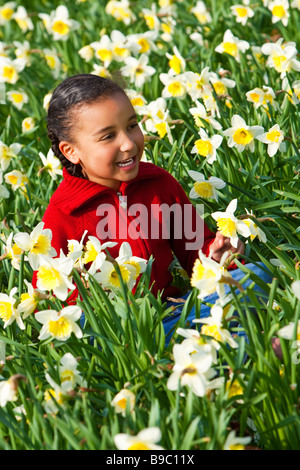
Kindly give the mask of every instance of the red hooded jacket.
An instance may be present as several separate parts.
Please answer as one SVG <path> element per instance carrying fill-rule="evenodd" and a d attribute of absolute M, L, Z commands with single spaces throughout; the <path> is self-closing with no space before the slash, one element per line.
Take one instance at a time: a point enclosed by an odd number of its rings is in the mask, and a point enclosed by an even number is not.
<path fill-rule="evenodd" d="M 118 257 L 120 245 L 125 241 L 129 242 L 133 255 L 148 260 L 151 254 L 154 258 L 152 270 L 153 293 L 163 292 L 162 297 L 181 295 L 178 289 L 171 285 L 173 279 L 169 267 L 175 254 L 181 265 L 190 276 L 200 248 L 207 254 L 209 246 L 215 237 L 201 218 L 178 182 L 166 171 L 151 163 L 141 162 L 137 177 L 128 182 L 122 182 L 118 191 L 91 181 L 71 175 L 65 168 L 63 172 L 63 180 L 52 196 L 43 218 L 44 226 L 52 230 L 52 245 L 59 255 L 61 248 L 66 255 L 68 240 L 75 239 L 80 241 L 85 230 L 87 231 L 85 242 L 88 236 L 95 236 L 103 243 L 107 241 L 117 242 L 117 246 L 107 249 L 114 258 Z"/>

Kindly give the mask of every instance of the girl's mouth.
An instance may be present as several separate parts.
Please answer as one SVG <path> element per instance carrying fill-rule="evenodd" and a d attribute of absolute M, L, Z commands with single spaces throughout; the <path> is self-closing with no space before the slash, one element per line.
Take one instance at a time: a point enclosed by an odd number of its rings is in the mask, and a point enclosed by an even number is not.
<path fill-rule="evenodd" d="M 136 161 L 135 157 L 132 157 L 130 158 L 117 163 L 117 165 L 121 168 L 131 168 L 135 163 L 135 159 Z"/>

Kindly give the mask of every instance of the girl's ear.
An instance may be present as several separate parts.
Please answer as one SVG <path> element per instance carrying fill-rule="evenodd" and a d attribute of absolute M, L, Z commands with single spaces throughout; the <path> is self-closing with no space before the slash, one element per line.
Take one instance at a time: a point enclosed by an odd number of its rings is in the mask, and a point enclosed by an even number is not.
<path fill-rule="evenodd" d="M 75 147 L 71 144 L 70 143 L 65 141 L 61 141 L 59 144 L 59 148 L 62 154 L 71 162 L 75 164 L 76 164 L 80 163 L 80 159 L 77 153 L 77 151 Z"/>

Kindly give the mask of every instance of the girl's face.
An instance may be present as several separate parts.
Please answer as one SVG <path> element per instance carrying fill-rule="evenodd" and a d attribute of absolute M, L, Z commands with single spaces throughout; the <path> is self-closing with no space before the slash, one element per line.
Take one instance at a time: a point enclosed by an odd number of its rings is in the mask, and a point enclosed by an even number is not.
<path fill-rule="evenodd" d="M 116 93 L 110 97 L 90 105 L 80 107 L 76 120 L 73 143 L 67 142 L 60 142 L 60 150 L 72 163 L 81 164 L 83 172 L 90 180 L 111 188 L 117 191 L 122 181 L 128 181 L 137 176 L 140 160 L 142 156 L 144 147 L 144 137 L 138 124 L 136 114 L 129 99 L 121 93 Z"/>

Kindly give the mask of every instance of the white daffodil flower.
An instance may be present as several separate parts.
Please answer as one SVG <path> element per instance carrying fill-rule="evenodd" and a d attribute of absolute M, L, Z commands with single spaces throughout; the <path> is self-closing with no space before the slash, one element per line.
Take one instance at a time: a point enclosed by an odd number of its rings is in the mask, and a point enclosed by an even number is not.
<path fill-rule="evenodd" d="M 220 298 L 225 296 L 224 278 L 228 278 L 228 283 L 232 279 L 231 275 L 223 265 L 224 262 L 228 255 L 226 251 L 221 259 L 220 264 L 209 257 L 208 257 L 203 254 L 201 250 L 199 252 L 199 258 L 195 262 L 191 278 L 191 286 L 197 288 L 200 292 L 197 298 L 203 299 L 216 291 Z"/>
<path fill-rule="evenodd" d="M 130 7 L 130 4 L 128 0 L 118 0 L 120 1 L 113 0 L 109 0 L 105 8 L 106 13 L 112 15 L 117 21 L 121 21 L 126 25 L 128 25 L 136 19 L 136 17 Z"/>
<path fill-rule="evenodd" d="M 142 54 L 137 58 L 131 56 L 124 59 L 125 66 L 121 67 L 121 71 L 124 76 L 129 77 L 130 82 L 134 84 L 137 88 L 141 88 L 145 83 L 149 81 L 156 71 L 156 69 L 148 64 L 149 60 L 149 56 L 146 54 Z"/>
<path fill-rule="evenodd" d="M 176 46 L 174 46 L 173 49 L 173 54 L 168 53 L 167 51 L 166 56 L 169 60 L 168 64 L 170 68 L 170 73 L 174 75 L 177 75 L 184 72 L 186 67 L 186 62 L 178 50 Z"/>
<path fill-rule="evenodd" d="M 8 2 L 7 2 L 0 7 L 0 25 L 3 25 L 11 20 L 14 12 L 17 5 L 15 1 L 10 1 Z"/>
<path fill-rule="evenodd" d="M 38 294 L 38 291 L 34 289 L 33 285 L 26 280 L 24 280 L 25 285 L 26 283 L 27 289 L 27 293 L 22 293 L 21 296 L 21 301 L 18 305 L 17 307 L 17 311 L 18 313 L 23 315 L 23 319 L 25 319 L 29 316 L 35 311 L 37 306 L 40 299 L 37 294 Z"/>
<path fill-rule="evenodd" d="M 278 22 L 281 21 L 284 26 L 287 26 L 290 15 L 289 10 L 289 1 L 287 0 L 273 0 L 275 1 L 270 1 L 267 8 L 269 9 L 272 15 L 272 22 L 273 24 Z"/>
<path fill-rule="evenodd" d="M 86 245 L 82 261 L 84 265 L 85 264 L 92 263 L 88 270 L 89 274 L 95 274 L 102 266 L 106 258 L 106 253 L 103 251 L 107 248 L 115 246 L 118 243 L 114 242 L 109 242 L 101 243 L 99 239 L 93 236 L 89 236 Z"/>
<path fill-rule="evenodd" d="M 17 58 L 12 60 L 8 57 L 0 56 L 0 82 L 5 83 L 14 84 L 18 81 L 19 77 L 19 73 L 25 68 L 26 64 L 26 60 L 23 58 Z"/>
<path fill-rule="evenodd" d="M 193 170 L 189 170 L 188 173 L 191 178 L 195 180 L 195 182 L 189 194 L 189 198 L 210 198 L 214 199 L 218 202 L 218 195 L 216 190 L 222 189 L 227 185 L 224 181 L 219 178 L 215 177 L 210 177 L 206 180 L 204 175 L 200 173 Z"/>
<path fill-rule="evenodd" d="M 237 4 L 230 7 L 232 13 L 235 17 L 236 21 L 244 26 L 245 26 L 248 20 L 254 16 L 254 10 L 247 5 L 249 4 L 244 1 L 243 4 Z"/>
<path fill-rule="evenodd" d="M 161 81 L 164 85 L 162 92 L 162 98 L 174 98 L 181 99 L 185 98 L 187 92 L 187 88 L 186 79 L 184 74 L 180 74 L 175 76 L 167 73 L 160 73 L 159 77 Z"/>
<path fill-rule="evenodd" d="M 69 339 L 72 333 L 78 338 L 82 338 L 82 332 L 80 328 L 76 323 L 80 318 L 82 313 L 80 307 L 73 305 L 63 308 L 61 311 L 51 310 L 50 309 L 37 312 L 35 315 L 36 320 L 43 325 L 39 337 L 40 340 L 45 340 L 50 337 L 56 338 L 61 341 L 65 341 Z"/>
<path fill-rule="evenodd" d="M 263 44 L 261 48 L 262 53 L 268 56 L 267 62 L 267 66 L 276 70 L 280 75 L 280 79 L 286 77 L 286 73 L 288 73 L 294 70 L 300 72 L 300 62 L 297 58 L 298 53 L 295 42 L 282 42 L 285 40 L 281 37 L 274 43 L 272 42 Z"/>
<path fill-rule="evenodd" d="M 13 267 L 17 270 L 20 270 L 20 263 L 22 252 L 21 248 L 18 247 L 16 243 L 13 242 L 14 233 L 10 233 L 10 234 L 5 242 L 4 240 L 5 245 L 4 246 L 4 254 L 1 256 L 4 258 L 11 259 L 11 263 Z"/>
<path fill-rule="evenodd" d="M 5 171 L 8 167 L 12 158 L 16 157 L 19 153 L 22 147 L 22 145 L 18 143 L 14 143 L 8 146 L 4 142 L 0 141 L 0 165 L 2 170 Z"/>
<path fill-rule="evenodd" d="M 240 220 L 235 217 L 234 213 L 237 207 L 237 199 L 233 199 L 229 204 L 224 212 L 218 211 L 211 214 L 212 217 L 216 220 L 218 228 L 222 235 L 230 238 L 231 245 L 236 248 L 238 244 L 238 234 L 239 234 L 246 238 L 250 237 L 251 233 L 250 229 L 244 221 Z"/>
<path fill-rule="evenodd" d="M 278 124 L 273 125 L 268 131 L 256 137 L 258 138 L 256 139 L 268 145 L 267 152 L 270 157 L 272 157 L 276 154 L 278 150 L 286 148 L 285 147 L 283 143 L 282 145 L 282 143 L 284 139 L 284 134 L 282 130 L 280 128 Z"/>
<path fill-rule="evenodd" d="M 14 375 L 7 380 L 0 380 L 0 407 L 4 407 L 7 403 L 12 401 L 12 402 L 17 400 L 17 388 L 16 383 L 14 379 Z"/>
<path fill-rule="evenodd" d="M 201 319 L 194 319 L 193 322 L 202 324 L 201 330 L 201 334 L 209 336 L 213 338 L 213 343 L 217 351 L 220 347 L 220 343 L 224 343 L 228 345 L 233 348 L 237 348 L 238 344 L 233 338 L 230 332 L 225 328 L 223 328 L 223 308 L 219 305 L 214 305 L 211 309 L 211 314 L 209 317 Z"/>
<path fill-rule="evenodd" d="M 39 265 L 37 272 L 37 288 L 43 291 L 52 291 L 57 298 L 61 300 L 66 300 L 68 295 L 68 290 L 74 290 L 76 286 L 70 281 L 71 273 L 74 266 L 74 261 L 69 257 L 52 258 L 41 254 Z"/>
<path fill-rule="evenodd" d="M 48 256 L 53 257 L 57 255 L 56 250 L 51 246 L 52 236 L 52 231 L 49 229 L 44 229 L 44 222 L 40 222 L 33 230 L 30 234 L 24 232 L 20 232 L 14 235 L 14 241 L 21 249 L 27 253 L 28 260 L 33 270 L 37 270 L 40 262 L 40 255 L 44 255 Z"/>
<path fill-rule="evenodd" d="M 7 92 L 7 97 L 10 102 L 19 110 L 20 110 L 23 108 L 24 104 L 28 103 L 29 99 L 27 94 L 25 92 L 17 90 L 11 90 Z"/>
<path fill-rule="evenodd" d="M 223 39 L 223 40 L 215 49 L 216 52 L 222 53 L 226 53 L 230 55 L 235 58 L 235 59 L 238 63 L 240 60 L 240 53 L 244 53 L 245 51 L 249 49 L 250 45 L 247 41 L 241 40 L 238 37 L 234 36 L 230 29 L 227 29 L 224 34 Z"/>
<path fill-rule="evenodd" d="M 49 173 L 53 180 L 56 180 L 58 176 L 62 176 L 62 168 L 60 160 L 55 156 L 51 148 L 50 148 L 46 157 L 42 152 L 38 152 L 44 166 L 41 170 L 46 171 Z"/>
<path fill-rule="evenodd" d="M 111 403 L 111 404 L 114 408 L 116 413 L 121 413 L 124 417 L 126 414 L 127 407 L 129 404 L 129 409 L 131 413 L 134 409 L 135 405 L 135 394 L 131 391 L 128 389 L 124 388 L 121 390 L 115 395 Z"/>
<path fill-rule="evenodd" d="M 160 446 L 155 443 L 161 440 L 161 432 L 159 428 L 155 427 L 149 427 L 151 428 L 146 428 L 141 431 L 136 435 L 131 435 L 123 433 L 116 434 L 114 437 L 114 442 L 118 450 L 165 450 Z"/>
<path fill-rule="evenodd" d="M 196 107 L 189 108 L 189 111 L 192 115 L 194 119 L 195 123 L 198 127 L 204 127 L 204 125 L 203 121 L 204 121 L 211 125 L 214 129 L 218 130 L 222 130 L 222 125 L 213 117 L 208 114 L 206 109 L 204 105 L 197 100 L 195 101 Z"/>
<path fill-rule="evenodd" d="M 209 137 L 204 129 L 200 127 L 199 134 L 201 139 L 196 140 L 192 149 L 190 153 L 196 153 L 203 157 L 205 157 L 207 162 L 210 164 L 217 160 L 217 148 L 221 145 L 223 138 L 222 136 L 216 134 L 211 137 Z"/>
<path fill-rule="evenodd" d="M 61 384 L 64 384 L 64 390 L 74 390 L 77 384 L 82 387 L 84 387 L 88 384 L 83 380 L 79 370 L 77 369 L 78 365 L 78 360 L 70 353 L 65 353 L 62 357 L 59 364 L 58 369 Z"/>
<path fill-rule="evenodd" d="M 62 407 L 69 398 L 68 391 L 69 393 L 69 384 L 66 382 L 64 382 L 60 385 L 55 382 L 48 373 L 45 373 L 46 380 L 52 388 L 45 391 L 44 396 L 44 406 L 46 413 L 52 414 L 56 414 L 59 410 L 58 405 Z"/>
<path fill-rule="evenodd" d="M 15 321 L 20 329 L 24 331 L 25 327 L 19 312 L 16 307 L 17 299 L 13 296 L 17 293 L 17 288 L 15 287 L 10 291 L 9 295 L 4 293 L 0 293 L 0 318 L 4 324 L 4 328 L 10 325 Z"/>
<path fill-rule="evenodd" d="M 171 375 L 169 377 L 167 383 L 167 388 L 170 390 L 176 390 L 181 386 L 188 386 L 196 396 L 202 397 L 206 395 L 208 381 L 215 375 L 215 371 L 211 368 L 213 361 L 213 355 L 209 352 L 200 352 L 198 351 L 191 354 L 189 353 L 186 345 L 182 343 L 183 344 L 175 344 L 173 348 L 174 364 Z"/>
<path fill-rule="evenodd" d="M 224 450 L 244 450 L 245 446 L 251 442 L 251 437 L 242 437 L 236 436 L 236 432 L 235 431 L 231 431 L 228 435 L 224 444 L 223 449 Z"/>
<path fill-rule="evenodd" d="M 264 132 L 264 128 L 258 125 L 252 126 L 247 125 L 243 118 L 238 115 L 234 115 L 231 120 L 232 127 L 223 131 L 224 135 L 229 137 L 228 144 L 229 147 L 236 147 L 239 152 L 241 152 L 246 148 L 253 152 L 254 152 L 254 139 L 259 135 Z"/>

